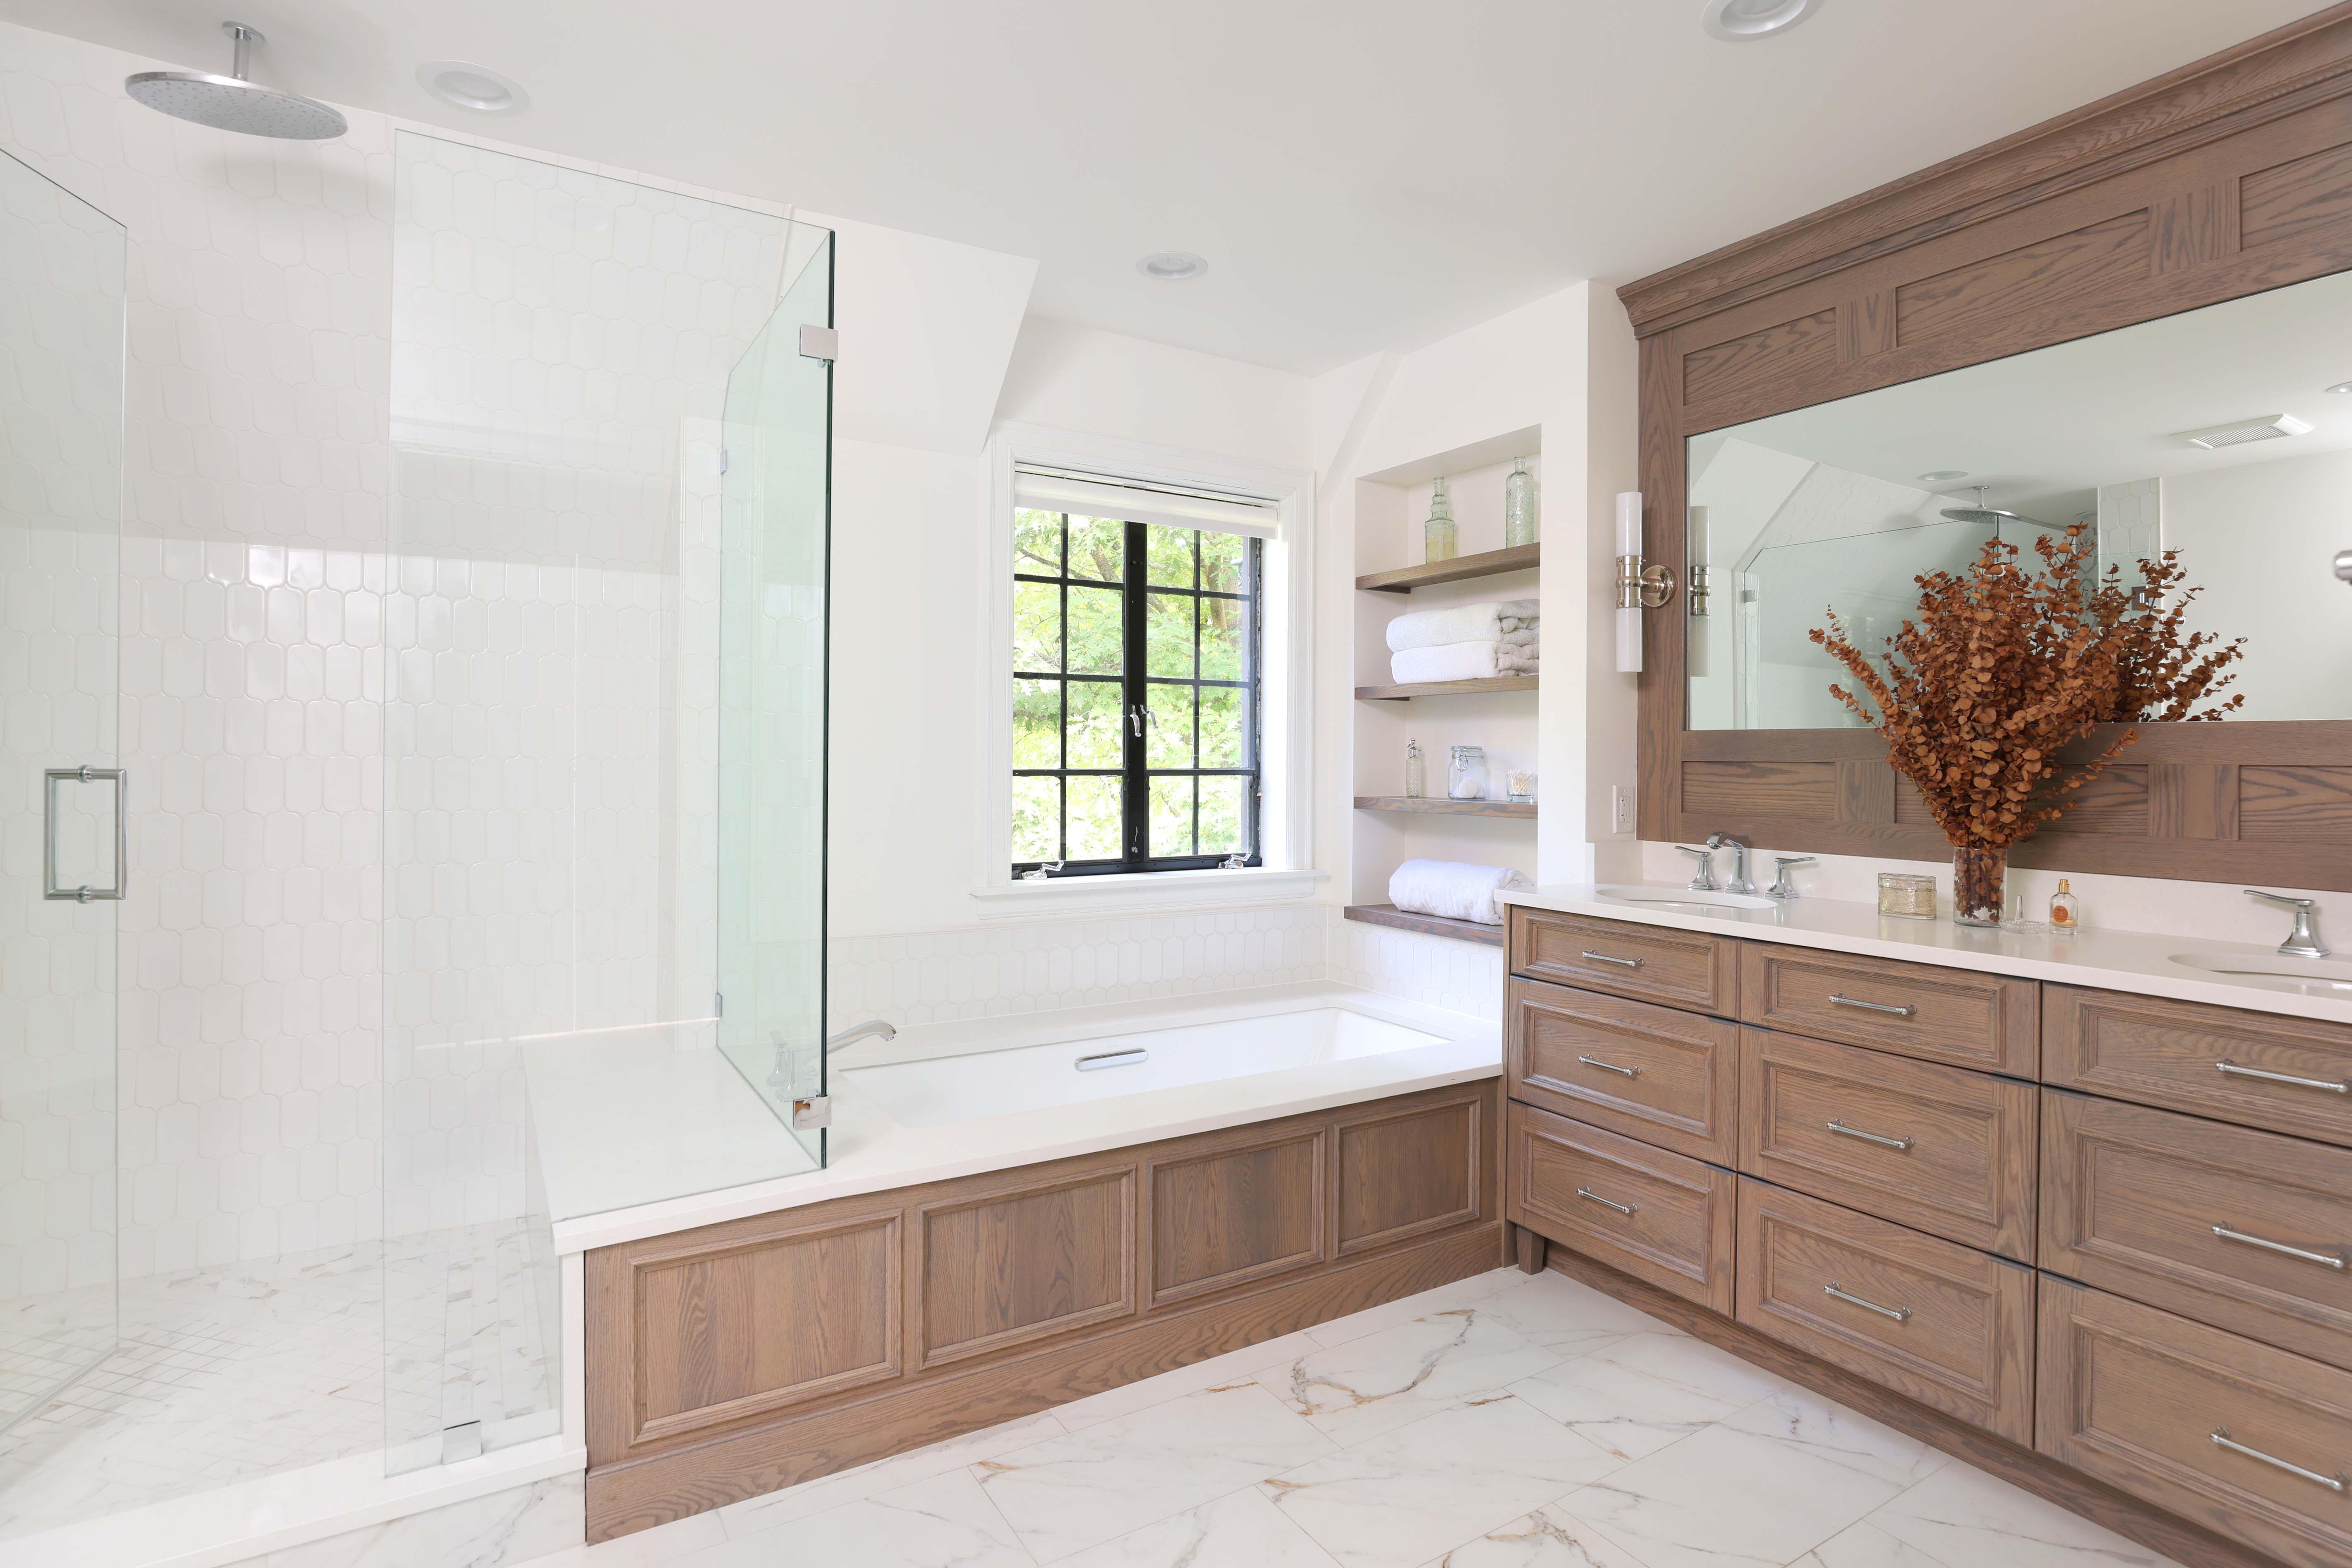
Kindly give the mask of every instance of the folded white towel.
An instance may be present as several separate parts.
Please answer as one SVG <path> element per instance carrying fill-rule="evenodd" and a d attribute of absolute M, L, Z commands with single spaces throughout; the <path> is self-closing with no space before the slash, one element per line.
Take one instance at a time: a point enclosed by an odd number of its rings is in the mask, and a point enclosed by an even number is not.
<path fill-rule="evenodd" d="M 1540 653 L 1535 649 L 1522 649 L 1504 647 L 1498 648 L 1496 662 L 1497 673 L 1506 675 L 1539 673 Z"/>
<path fill-rule="evenodd" d="M 1493 639 L 1496 637 L 1499 605 L 1495 602 L 1486 602 L 1405 615 L 1389 621 L 1386 640 L 1392 652 L 1466 642 Z"/>
<path fill-rule="evenodd" d="M 1528 888 L 1533 884 L 1523 874 L 1509 868 L 1415 858 L 1402 863 L 1392 875 L 1389 886 L 1390 900 L 1401 910 L 1497 925 L 1505 919 L 1494 895 L 1500 890 Z"/>
<path fill-rule="evenodd" d="M 1497 643 L 1492 640 L 1480 640 L 1434 647 L 1410 648 L 1391 655 L 1391 671 L 1394 683 L 1402 684 L 1490 679 L 1496 674 Z"/>

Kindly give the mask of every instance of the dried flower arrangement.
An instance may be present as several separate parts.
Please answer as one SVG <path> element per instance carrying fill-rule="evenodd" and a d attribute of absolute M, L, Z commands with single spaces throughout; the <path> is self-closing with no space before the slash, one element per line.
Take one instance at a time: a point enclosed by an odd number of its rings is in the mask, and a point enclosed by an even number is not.
<path fill-rule="evenodd" d="M 2081 526 L 2034 541 L 2042 570 L 2021 567 L 2017 547 L 1991 538 L 1967 572 L 1924 574 L 1916 618 L 1905 620 L 1878 659 L 1852 641 L 1835 612 L 1811 637 L 1850 671 L 1861 693 L 1832 684 L 1832 696 L 1888 740 L 1890 766 L 1912 783 L 1955 849 L 1955 918 L 1968 923 L 1998 923 L 2007 850 L 2071 806 L 2074 795 L 2138 737 L 2135 727 L 2116 733 L 2088 763 L 2060 766 L 2060 751 L 2102 724 L 2218 720 L 2244 702 L 2241 693 L 2200 708 L 2235 678 L 2226 668 L 2243 658 L 2243 637 L 2223 645 L 2214 634 L 2187 631 L 2184 614 L 2198 590 L 2176 590 L 2185 574 L 2174 551 L 2139 564 L 2140 584 L 2126 589 L 2118 566 L 2094 582 L 2095 544 Z"/>

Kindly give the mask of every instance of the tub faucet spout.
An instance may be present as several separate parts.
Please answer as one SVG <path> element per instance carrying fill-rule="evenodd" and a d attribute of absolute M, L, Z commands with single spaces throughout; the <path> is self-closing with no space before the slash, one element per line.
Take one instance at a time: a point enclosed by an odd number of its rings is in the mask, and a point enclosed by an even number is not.
<path fill-rule="evenodd" d="M 878 1037 L 886 1041 L 894 1039 L 898 1031 L 891 1024 L 879 1018 L 860 1023 L 827 1038 L 824 1046 L 828 1057 L 835 1051 L 868 1037 Z"/>

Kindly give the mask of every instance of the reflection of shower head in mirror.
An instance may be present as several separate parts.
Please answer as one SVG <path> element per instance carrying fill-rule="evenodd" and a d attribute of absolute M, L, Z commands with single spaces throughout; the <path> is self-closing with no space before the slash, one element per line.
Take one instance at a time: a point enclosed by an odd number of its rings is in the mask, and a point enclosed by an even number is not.
<path fill-rule="evenodd" d="M 2018 513 L 1985 506 L 1985 497 L 1989 486 L 1979 485 L 1975 487 L 1979 500 L 1974 507 L 1945 508 L 1940 514 L 1946 519 L 1965 523 L 1989 524 L 1997 528 L 2004 522 L 2024 523 L 2032 521 Z"/>

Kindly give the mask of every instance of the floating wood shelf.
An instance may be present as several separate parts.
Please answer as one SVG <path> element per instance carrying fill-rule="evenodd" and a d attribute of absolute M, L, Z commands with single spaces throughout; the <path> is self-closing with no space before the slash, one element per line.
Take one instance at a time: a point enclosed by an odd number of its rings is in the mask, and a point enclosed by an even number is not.
<path fill-rule="evenodd" d="M 1495 947 L 1504 946 L 1503 927 L 1403 911 L 1390 903 L 1381 904 L 1344 907 L 1343 913 L 1348 920 L 1462 940 Z"/>
<path fill-rule="evenodd" d="M 1354 696 L 1361 700 L 1402 700 L 1413 698 L 1532 690 L 1538 689 L 1538 676 L 1527 675 L 1452 681 L 1356 687 Z"/>
<path fill-rule="evenodd" d="M 1536 803 L 1490 799 L 1459 800 L 1443 797 L 1374 796 L 1359 795 L 1354 797 L 1355 809 L 1393 812 L 1441 814 L 1533 820 L 1537 814 Z"/>
<path fill-rule="evenodd" d="M 1414 588 L 1538 568 L 1541 545 L 1538 543 L 1481 552 L 1447 561 L 1360 575 L 1355 580 L 1358 589 L 1399 594 L 1410 593 Z"/>

